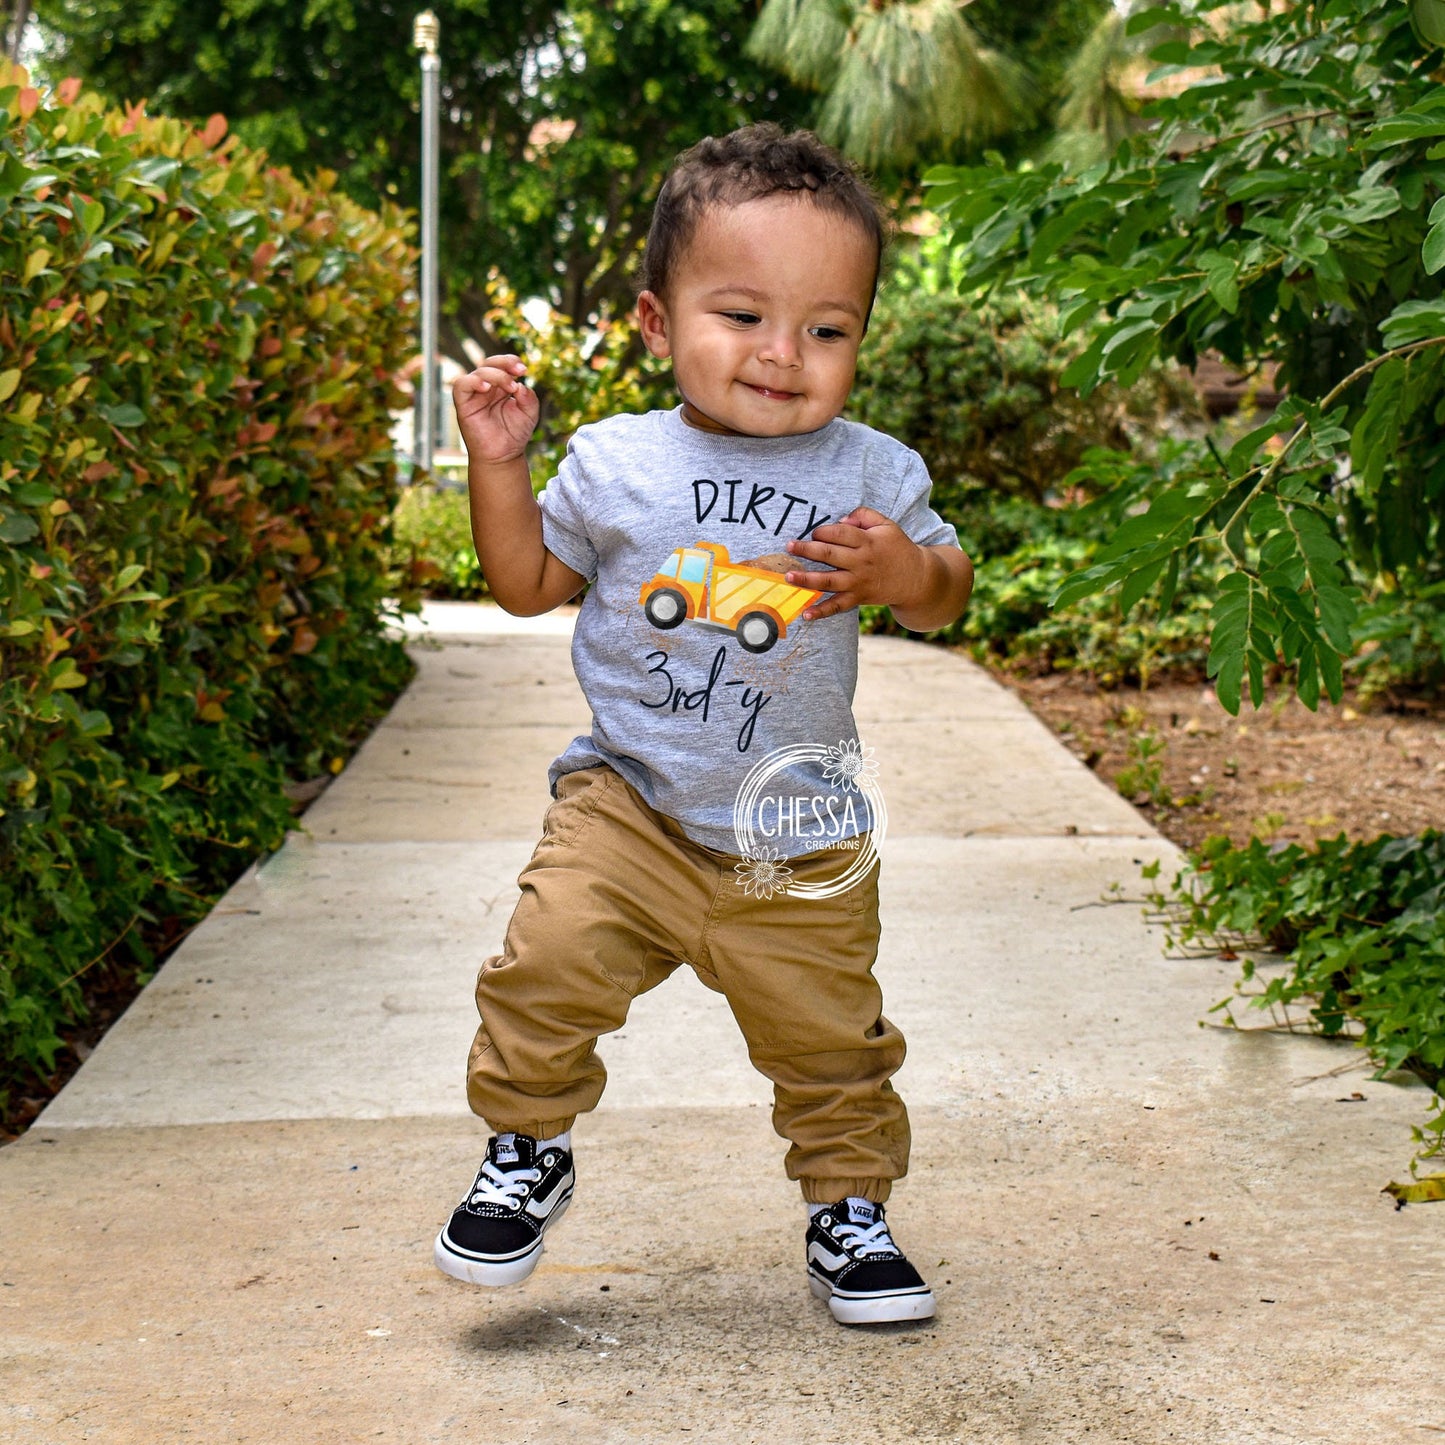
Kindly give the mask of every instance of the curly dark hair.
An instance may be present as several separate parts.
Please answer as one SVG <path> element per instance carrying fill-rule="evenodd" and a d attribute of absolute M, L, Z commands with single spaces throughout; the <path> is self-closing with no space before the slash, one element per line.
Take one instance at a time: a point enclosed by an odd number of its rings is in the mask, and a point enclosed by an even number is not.
<path fill-rule="evenodd" d="M 874 294 L 891 227 L 879 196 L 858 169 L 810 131 L 787 132 L 772 122 L 749 125 L 722 137 L 707 137 L 678 156 L 657 197 L 642 262 L 642 288 L 665 297 L 667 285 L 703 214 L 711 206 L 732 206 L 782 193 L 806 194 L 821 208 L 856 223 L 876 247 L 878 261 L 874 273 Z"/>

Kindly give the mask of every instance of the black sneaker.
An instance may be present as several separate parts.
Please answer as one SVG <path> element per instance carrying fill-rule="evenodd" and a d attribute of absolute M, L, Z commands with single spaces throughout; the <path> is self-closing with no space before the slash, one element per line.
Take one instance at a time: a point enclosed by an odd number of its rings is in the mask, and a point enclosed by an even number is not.
<path fill-rule="evenodd" d="M 882 1206 L 854 1197 L 825 1207 L 810 1222 L 805 1246 L 810 1287 L 814 1295 L 827 1301 L 835 1320 L 845 1324 L 867 1324 L 929 1319 L 935 1315 L 935 1302 L 931 1291 L 891 1239 Z"/>
<path fill-rule="evenodd" d="M 516 1134 L 491 1137 L 487 1157 L 467 1194 L 436 1239 L 433 1259 L 438 1268 L 453 1278 L 480 1285 L 499 1286 L 521 1282 L 535 1269 L 543 1252 L 543 1234 L 562 1217 L 572 1197 L 575 1177 L 571 1152 L 552 1144 L 538 1152 L 537 1141 L 528 1135 Z"/>

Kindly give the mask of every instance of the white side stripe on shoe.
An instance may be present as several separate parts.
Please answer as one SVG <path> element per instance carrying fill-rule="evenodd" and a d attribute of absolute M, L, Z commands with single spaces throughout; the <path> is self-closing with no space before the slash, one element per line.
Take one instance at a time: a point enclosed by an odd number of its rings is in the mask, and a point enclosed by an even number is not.
<path fill-rule="evenodd" d="M 555 1190 L 553 1195 L 545 1200 L 534 1198 L 528 1201 L 524 1208 L 523 1212 L 539 1220 L 547 1218 L 557 1203 Z"/>
<path fill-rule="evenodd" d="M 815 1241 L 808 1245 L 808 1262 L 818 1264 L 823 1268 L 831 1272 L 836 1272 L 851 1262 L 850 1256 L 833 1254 Z"/>

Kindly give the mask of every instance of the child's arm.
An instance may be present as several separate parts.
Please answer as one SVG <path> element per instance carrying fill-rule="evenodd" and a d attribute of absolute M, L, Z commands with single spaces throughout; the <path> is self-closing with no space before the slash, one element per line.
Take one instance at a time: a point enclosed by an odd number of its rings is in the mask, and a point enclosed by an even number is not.
<path fill-rule="evenodd" d="M 786 573 L 788 582 L 833 594 L 802 612 L 804 619 L 824 617 L 865 604 L 889 605 L 898 623 L 910 631 L 925 632 L 944 627 L 962 615 L 973 586 L 973 569 L 970 559 L 959 549 L 948 545 L 918 546 L 899 526 L 871 508 L 860 507 L 837 523 L 816 528 L 809 539 L 792 539 L 786 549 L 801 558 L 828 563 L 835 571 Z"/>
<path fill-rule="evenodd" d="M 514 355 L 492 356 L 452 385 L 461 434 L 469 456 L 468 472 L 472 534 L 482 572 L 493 597 L 509 614 L 530 616 L 548 612 L 576 595 L 587 579 L 557 558 L 543 543 L 542 512 L 532 492 L 525 448 L 537 425 L 540 403 L 522 381 L 526 365 Z"/>

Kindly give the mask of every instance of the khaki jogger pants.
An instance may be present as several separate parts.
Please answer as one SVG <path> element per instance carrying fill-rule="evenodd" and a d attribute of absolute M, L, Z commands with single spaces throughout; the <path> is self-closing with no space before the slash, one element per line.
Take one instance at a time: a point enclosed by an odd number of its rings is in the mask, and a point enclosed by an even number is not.
<path fill-rule="evenodd" d="M 903 1035 L 881 1014 L 881 991 L 872 973 L 879 936 L 877 869 L 838 897 L 751 896 L 737 883 L 736 857 L 688 840 L 677 821 L 655 812 L 622 776 L 606 765 L 565 773 L 544 819 L 543 836 L 518 880 L 522 890 L 500 954 L 485 960 L 475 994 L 481 1019 L 468 1067 L 468 1103 L 493 1129 L 553 1138 L 599 1102 L 607 1076 L 594 1041 L 624 1024 L 631 1002 L 687 962 L 706 986 L 724 994 L 746 1041 L 752 1063 L 774 1083 L 774 1128 L 791 1143 L 784 1165 L 809 1202 L 828 1203 L 852 1194 L 882 1203 L 907 1166 L 910 1138 L 906 1109 L 889 1081 L 904 1059 Z M 834 878 L 845 855 L 835 848 L 787 860 L 797 882 Z"/>

